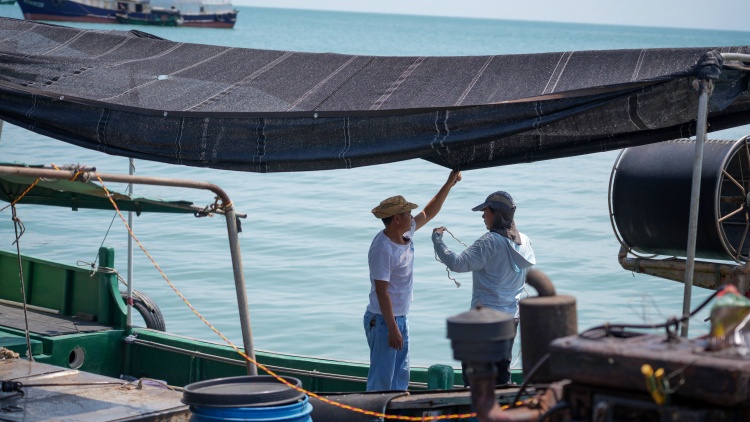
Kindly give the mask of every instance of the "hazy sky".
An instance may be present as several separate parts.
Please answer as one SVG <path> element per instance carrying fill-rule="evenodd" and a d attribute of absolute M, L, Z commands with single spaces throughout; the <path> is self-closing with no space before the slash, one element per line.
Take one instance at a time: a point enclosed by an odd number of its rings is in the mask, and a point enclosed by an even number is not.
<path fill-rule="evenodd" d="M 720 29 L 750 31 L 750 0 L 541 0 L 524 0 L 511 2 L 504 0 L 234 0 L 233 4 L 249 6 L 385 13 L 431 15 L 521 20 L 590 23 L 689 28 Z"/>

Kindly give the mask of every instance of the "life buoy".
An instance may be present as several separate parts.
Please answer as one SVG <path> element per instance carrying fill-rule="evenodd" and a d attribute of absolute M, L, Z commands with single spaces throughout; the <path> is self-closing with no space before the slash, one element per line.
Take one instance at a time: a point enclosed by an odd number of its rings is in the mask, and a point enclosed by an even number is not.
<path fill-rule="evenodd" d="M 144 293 L 133 289 L 132 294 L 133 306 L 139 313 L 142 317 L 145 323 L 147 328 L 160 331 L 166 331 L 166 325 L 162 313 L 154 301 Z M 120 292 L 123 299 L 127 301 L 127 292 Z"/>

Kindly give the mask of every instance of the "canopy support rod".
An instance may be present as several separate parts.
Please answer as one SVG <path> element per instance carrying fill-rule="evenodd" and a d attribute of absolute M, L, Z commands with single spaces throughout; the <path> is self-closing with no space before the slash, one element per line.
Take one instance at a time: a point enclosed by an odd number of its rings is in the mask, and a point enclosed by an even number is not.
<path fill-rule="evenodd" d="M 128 329 L 132 328 L 133 286 L 133 247 L 132 236 L 128 236 L 127 253 L 127 314 L 126 325 Z M 129 158 L 129 175 L 133 176 L 135 169 L 134 158 Z M 133 211 L 128 211 L 128 226 L 133 230 Z M 132 182 L 128 186 L 128 195 L 132 198 L 134 186 Z"/>
<path fill-rule="evenodd" d="M 706 135 L 708 111 L 708 99 L 714 84 L 711 80 L 698 80 L 698 87 L 700 91 L 696 129 L 696 138 L 694 162 L 692 180 L 692 186 L 690 206 L 688 240 L 685 274 L 683 304 L 683 317 L 687 317 L 690 313 L 691 297 L 694 275 L 696 241 L 697 237 L 699 202 L 700 196 L 701 178 L 704 144 Z M 681 327 L 681 337 L 688 337 L 689 319 L 685 318 Z"/>
<path fill-rule="evenodd" d="M 724 60 L 730 60 L 746 62 L 750 62 L 750 54 L 730 53 L 720 53 L 720 54 Z"/>
<path fill-rule="evenodd" d="M 236 217 L 232 202 L 224 190 L 214 184 L 196 181 L 142 176 L 113 174 L 101 174 L 97 175 L 104 181 L 187 188 L 209 190 L 215 193 L 221 200 L 224 205 L 226 218 L 235 282 L 245 354 L 253 360 L 247 362 L 248 375 L 257 375 L 257 369 L 254 363 L 256 358 L 253 345 L 245 283 L 237 230 Z M 57 179 L 70 179 L 75 175 L 76 171 L 0 166 L 0 174 Z M 82 173 L 95 172 L 95 168 L 77 170 Z"/>
<path fill-rule="evenodd" d="M 255 361 L 255 355 L 252 342 L 252 336 L 249 313 L 249 308 L 243 274 L 243 266 L 241 258 L 240 248 L 237 227 L 237 218 L 234 210 L 231 206 L 225 210 L 225 214 L 229 236 L 230 254 L 231 252 L 235 280 L 242 280 L 242 282 L 235 282 L 236 292 L 240 316 L 241 326 L 243 337 L 243 344 L 245 349 L 245 353 Z M 256 365 L 252 362 L 246 361 L 248 375 L 257 375 L 257 370 Z"/>

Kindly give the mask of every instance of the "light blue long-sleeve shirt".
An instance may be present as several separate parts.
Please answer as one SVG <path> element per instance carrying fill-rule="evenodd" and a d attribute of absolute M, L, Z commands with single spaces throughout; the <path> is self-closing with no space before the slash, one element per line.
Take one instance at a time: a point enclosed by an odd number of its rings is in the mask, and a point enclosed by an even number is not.
<path fill-rule="evenodd" d="M 527 272 L 536 262 L 531 242 L 526 235 L 519 233 L 521 240 L 521 246 L 498 233 L 487 232 L 461 253 L 457 254 L 449 249 L 443 242 L 441 234 L 434 232 L 432 238 L 437 256 L 452 272 L 472 272 L 473 285 L 471 307 L 479 305 L 511 314 L 518 318 L 518 304 L 523 288 Z"/>

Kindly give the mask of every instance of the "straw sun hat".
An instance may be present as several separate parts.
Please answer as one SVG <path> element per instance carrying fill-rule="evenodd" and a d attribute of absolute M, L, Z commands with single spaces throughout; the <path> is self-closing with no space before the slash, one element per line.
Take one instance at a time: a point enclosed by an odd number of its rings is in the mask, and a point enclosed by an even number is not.
<path fill-rule="evenodd" d="M 381 201 L 379 205 L 372 209 L 372 212 L 376 218 L 383 219 L 398 214 L 415 209 L 418 205 L 407 201 L 403 196 L 397 195 Z"/>

